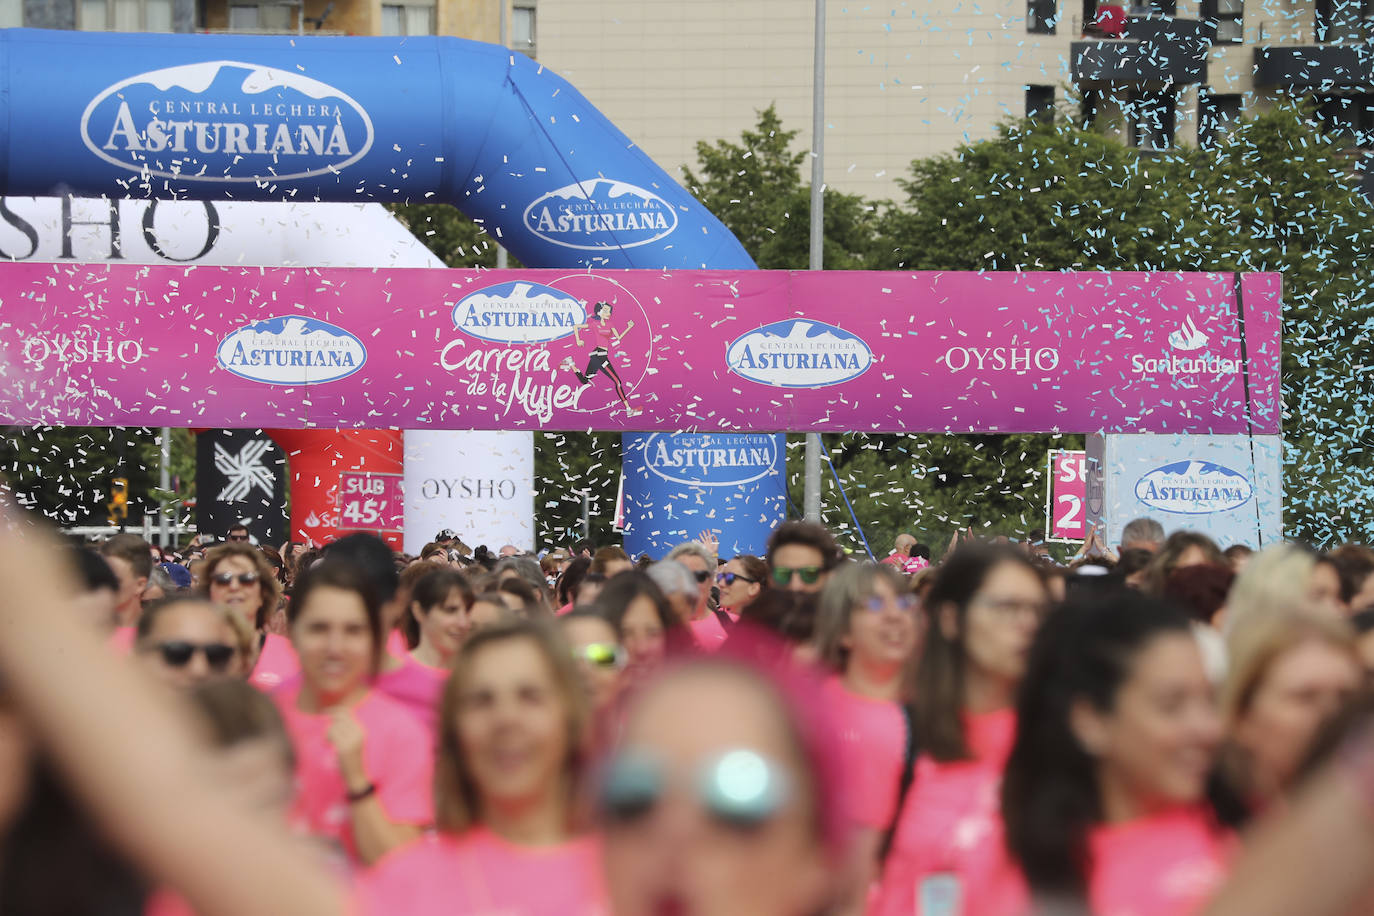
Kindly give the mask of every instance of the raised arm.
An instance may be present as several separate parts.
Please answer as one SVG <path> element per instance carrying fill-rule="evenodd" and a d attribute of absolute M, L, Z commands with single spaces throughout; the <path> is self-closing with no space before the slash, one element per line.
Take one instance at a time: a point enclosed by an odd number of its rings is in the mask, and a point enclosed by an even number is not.
<path fill-rule="evenodd" d="M 224 916 L 270 912 L 330 916 L 345 912 L 345 892 L 288 832 L 265 813 L 244 810 L 213 783 L 213 756 L 196 741 L 197 729 L 191 714 L 113 653 L 71 612 L 61 585 L 71 581 L 54 540 L 38 529 L 20 531 L 12 508 L 0 518 L 0 573 L 9 586 L 0 593 L 0 666 L 7 686 L 76 793 L 135 865 L 157 884 L 175 889 L 201 914 Z"/>

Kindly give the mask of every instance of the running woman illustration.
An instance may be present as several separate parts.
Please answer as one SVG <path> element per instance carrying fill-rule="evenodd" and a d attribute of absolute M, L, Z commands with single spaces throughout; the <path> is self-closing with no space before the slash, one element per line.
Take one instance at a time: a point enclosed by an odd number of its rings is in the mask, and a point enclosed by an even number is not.
<path fill-rule="evenodd" d="M 594 347 L 590 355 L 585 372 L 579 372 L 572 357 L 566 357 L 561 364 L 560 369 L 574 372 L 584 385 L 590 385 L 597 373 L 604 373 L 611 378 L 618 396 L 624 405 L 628 416 L 632 417 L 641 414 L 642 410 L 632 408 L 629 403 L 626 388 L 610 358 L 610 351 L 634 326 L 634 320 L 630 321 L 622 330 L 618 331 L 611 327 L 610 321 L 614 308 L 610 302 L 600 301 L 594 306 L 593 315 L 587 322 L 574 328 L 574 336 L 577 346 L 582 346 L 581 330 L 587 329 L 593 338 Z"/>

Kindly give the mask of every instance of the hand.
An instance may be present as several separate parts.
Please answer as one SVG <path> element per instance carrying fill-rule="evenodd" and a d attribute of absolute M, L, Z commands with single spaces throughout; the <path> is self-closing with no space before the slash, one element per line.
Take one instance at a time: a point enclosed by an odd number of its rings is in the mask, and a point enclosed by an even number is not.
<path fill-rule="evenodd" d="M 363 727 L 349 709 L 337 709 L 332 712 L 332 720 L 327 732 L 327 738 L 333 746 L 338 756 L 341 771 L 349 791 L 358 791 L 365 787 L 367 776 L 363 763 L 363 750 L 366 736 Z"/>
<path fill-rule="evenodd" d="M 713 556 L 719 556 L 719 540 L 709 528 L 699 533 L 698 540 Z"/>

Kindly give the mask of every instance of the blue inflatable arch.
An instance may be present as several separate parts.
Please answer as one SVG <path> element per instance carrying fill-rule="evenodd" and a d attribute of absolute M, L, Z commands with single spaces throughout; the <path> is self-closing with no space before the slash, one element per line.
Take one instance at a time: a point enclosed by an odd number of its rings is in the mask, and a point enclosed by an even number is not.
<path fill-rule="evenodd" d="M 19 195 L 81 194 L 160 198 L 416 202 L 448 201 L 479 224 L 524 263 L 532 267 L 659 268 L 753 268 L 745 250 L 715 218 L 563 79 L 523 56 L 493 45 L 452 38 L 341 38 L 110 34 L 16 29 L 0 32 L 0 193 Z"/>

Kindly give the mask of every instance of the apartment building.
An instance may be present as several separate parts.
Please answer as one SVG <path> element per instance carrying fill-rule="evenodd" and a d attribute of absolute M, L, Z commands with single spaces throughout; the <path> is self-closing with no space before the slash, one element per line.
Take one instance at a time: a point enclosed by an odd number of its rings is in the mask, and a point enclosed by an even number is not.
<path fill-rule="evenodd" d="M 1079 111 L 1142 149 L 1213 141 L 1238 117 L 1272 104 L 1283 93 L 1315 94 L 1328 129 L 1367 151 L 1374 148 L 1374 0 L 1151 0 L 1113 10 L 1095 0 L 889 0 L 881 5 L 828 0 L 826 55 L 826 182 L 834 188 L 875 198 L 893 197 L 911 159 L 949 151 L 962 142 L 992 136 L 1001 121 L 1056 108 Z M 696 141 L 735 137 L 756 122 L 756 111 L 775 103 L 786 127 L 801 129 L 799 144 L 810 144 L 813 0 L 539 0 L 539 59 L 568 78 L 669 171 L 694 162 Z"/>

